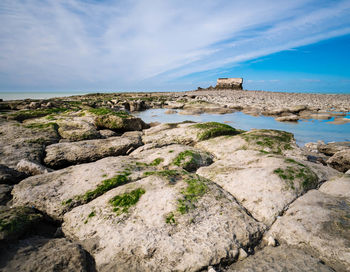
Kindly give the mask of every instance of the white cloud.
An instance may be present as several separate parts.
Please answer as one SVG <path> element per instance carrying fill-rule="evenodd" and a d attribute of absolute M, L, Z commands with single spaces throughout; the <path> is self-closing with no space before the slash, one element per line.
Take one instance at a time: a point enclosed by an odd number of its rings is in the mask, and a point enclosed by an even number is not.
<path fill-rule="evenodd" d="M 68 0 L 1 0 L 0 5 L 0 88 L 14 87 L 45 88 L 131 88 L 143 82 L 148 82 L 148 88 L 158 81 L 168 81 L 194 73 L 232 66 L 244 61 L 254 59 L 284 50 L 293 50 L 297 47 L 333 37 L 350 33 L 350 1 L 294 0 L 277 4 L 271 0 L 257 1 L 228 1 L 220 0 L 216 1 L 202 0 L 187 1 L 155 0 L 96 1 Z"/>

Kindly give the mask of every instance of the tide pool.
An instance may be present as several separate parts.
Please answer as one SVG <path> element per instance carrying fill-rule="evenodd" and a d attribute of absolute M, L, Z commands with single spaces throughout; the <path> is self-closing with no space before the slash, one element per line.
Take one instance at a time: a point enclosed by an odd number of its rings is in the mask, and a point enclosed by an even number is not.
<path fill-rule="evenodd" d="M 134 114 L 146 122 L 175 123 L 185 121 L 187 120 L 197 122 L 212 122 L 210 121 L 225 123 L 235 128 L 246 130 L 257 129 L 275 129 L 290 132 L 294 134 L 297 144 L 301 146 L 308 142 L 314 142 L 321 140 L 327 143 L 334 141 L 350 141 L 350 123 L 341 125 L 329 124 L 334 119 L 326 120 L 300 120 L 294 123 L 278 122 L 272 117 L 259 116 L 257 117 L 248 115 L 241 112 L 236 112 L 222 115 L 218 114 L 185 115 L 177 114 L 167 114 L 163 113 L 168 109 L 152 109 Z M 346 118 L 350 118 L 348 114 Z"/>

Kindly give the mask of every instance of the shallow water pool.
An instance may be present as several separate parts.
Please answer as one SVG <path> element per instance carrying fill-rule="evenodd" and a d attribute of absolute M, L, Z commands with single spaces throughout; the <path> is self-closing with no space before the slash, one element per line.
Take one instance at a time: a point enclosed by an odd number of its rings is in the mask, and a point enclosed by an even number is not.
<path fill-rule="evenodd" d="M 175 123 L 188 120 L 198 122 L 206 122 L 213 121 L 222 123 L 226 123 L 233 127 L 245 130 L 249 130 L 254 128 L 259 129 L 276 129 L 290 132 L 294 134 L 297 144 L 301 146 L 308 142 L 316 142 L 317 140 L 321 140 L 325 142 L 340 141 L 350 141 L 350 123 L 340 125 L 330 124 L 329 122 L 333 120 L 333 118 L 329 120 L 300 120 L 294 123 L 278 122 L 273 117 L 259 116 L 257 117 L 248 115 L 241 112 L 236 112 L 228 114 L 209 114 L 205 113 L 200 115 L 167 114 L 163 113 L 168 109 L 151 109 L 135 114 L 147 123 L 153 122 L 170 123 Z"/>

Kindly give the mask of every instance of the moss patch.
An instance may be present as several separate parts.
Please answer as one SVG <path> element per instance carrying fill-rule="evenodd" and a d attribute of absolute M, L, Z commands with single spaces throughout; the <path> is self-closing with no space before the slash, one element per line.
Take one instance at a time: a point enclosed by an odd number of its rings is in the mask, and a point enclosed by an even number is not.
<path fill-rule="evenodd" d="M 106 192 L 114 188 L 125 184 L 129 182 L 128 177 L 130 174 L 129 172 L 125 172 L 123 173 L 115 176 L 109 179 L 103 180 L 101 184 L 97 186 L 97 188 L 93 190 L 87 191 L 84 195 L 80 196 L 84 203 L 90 202 L 92 200 L 102 195 Z"/>
<path fill-rule="evenodd" d="M 147 165 L 150 166 L 157 166 L 165 160 L 162 158 L 157 158 L 155 159 L 149 164 Z"/>
<path fill-rule="evenodd" d="M 286 162 L 293 164 L 292 166 L 288 166 L 284 168 L 278 168 L 274 170 L 274 173 L 279 176 L 282 180 L 286 181 L 288 185 L 288 187 L 294 190 L 295 188 L 295 181 L 297 181 L 300 187 L 304 190 L 308 190 L 316 187 L 318 179 L 316 174 L 307 167 L 306 166 L 291 159 L 286 159 Z"/>
<path fill-rule="evenodd" d="M 175 182 L 180 178 L 181 178 L 184 173 L 176 170 L 162 170 L 158 171 L 149 171 L 144 173 L 144 176 L 149 176 L 154 175 L 166 178 L 167 179 L 171 182 Z"/>
<path fill-rule="evenodd" d="M 215 122 L 208 122 L 206 123 L 202 123 L 193 125 L 193 127 L 197 128 L 201 130 L 197 136 L 198 140 L 204 140 L 223 135 L 235 135 L 241 133 L 234 128 L 226 124 L 223 124 Z"/>
<path fill-rule="evenodd" d="M 195 205 L 199 198 L 203 196 L 207 191 L 207 185 L 205 184 L 205 180 L 197 176 L 198 177 L 194 178 L 186 179 L 185 181 L 188 185 L 186 189 L 181 192 L 184 198 L 178 199 L 178 206 L 177 210 L 182 214 L 186 213 L 190 210 L 195 208 L 196 206 Z"/>
<path fill-rule="evenodd" d="M 64 108 L 52 108 L 51 109 L 47 109 L 27 110 L 23 110 L 13 113 L 9 115 L 9 118 L 15 120 L 20 121 L 20 122 L 25 120 L 28 119 L 43 117 L 47 115 L 54 114 L 56 114 L 68 111 L 70 109 Z"/>
<path fill-rule="evenodd" d="M 127 213 L 130 207 L 134 206 L 139 200 L 141 196 L 146 192 L 143 188 L 138 188 L 130 192 L 115 196 L 108 202 L 114 207 L 113 210 L 117 215 L 121 215 L 123 213 Z"/>
<path fill-rule="evenodd" d="M 125 118 L 130 117 L 130 114 L 125 111 L 115 111 L 111 109 L 107 108 L 92 108 L 94 109 L 89 109 L 89 112 L 99 116 L 104 115 L 108 115 L 108 114 L 120 117 L 121 118 Z"/>
<path fill-rule="evenodd" d="M 261 129 L 263 130 L 259 130 L 245 133 L 240 135 L 242 138 L 250 144 L 256 145 L 258 150 L 261 152 L 269 152 L 273 153 L 278 154 L 282 154 L 282 150 L 288 150 L 292 149 L 291 143 L 293 139 L 293 134 L 287 132 L 275 130 L 267 130 Z M 268 148 L 269 151 L 265 150 L 261 148 Z"/>
<path fill-rule="evenodd" d="M 180 153 L 179 154 L 173 161 L 173 164 L 177 166 L 181 167 L 187 170 L 187 171 L 191 171 L 196 170 L 199 160 L 200 162 L 201 157 L 199 153 L 191 151 L 192 150 L 187 150 Z"/>
<path fill-rule="evenodd" d="M 50 123 L 32 123 L 24 126 L 27 128 L 36 129 L 40 130 L 43 129 L 52 128 L 57 131 L 58 127 L 57 123 L 53 122 L 48 122 Z"/>
<path fill-rule="evenodd" d="M 95 216 L 96 215 L 95 211 L 92 211 L 88 216 L 86 220 L 85 219 L 84 224 L 87 224 L 89 219 Z"/>
<path fill-rule="evenodd" d="M 23 234 L 29 228 L 35 223 L 37 223 L 42 220 L 43 216 L 37 213 L 32 209 L 27 207 L 18 207 L 5 210 L 0 210 L 0 232 L 3 232 L 2 236 L 5 238 L 11 238 L 17 237 Z"/>

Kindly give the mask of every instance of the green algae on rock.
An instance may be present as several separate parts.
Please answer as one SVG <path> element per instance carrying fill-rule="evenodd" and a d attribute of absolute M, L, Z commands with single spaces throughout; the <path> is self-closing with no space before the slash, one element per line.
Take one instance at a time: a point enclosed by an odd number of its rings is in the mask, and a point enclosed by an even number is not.
<path fill-rule="evenodd" d="M 134 206 L 139 200 L 142 195 L 146 192 L 143 188 L 137 188 L 128 193 L 124 193 L 120 195 L 118 195 L 114 197 L 109 201 L 112 206 L 114 207 L 113 210 L 118 215 L 122 214 L 123 213 L 127 213 L 130 207 Z"/>
<path fill-rule="evenodd" d="M 194 128 L 198 128 L 202 131 L 198 133 L 198 139 L 201 140 L 206 140 L 215 137 L 225 135 L 235 135 L 240 133 L 239 131 L 232 127 L 228 125 L 215 122 L 209 122 L 205 123 L 201 123 L 193 125 Z"/>

